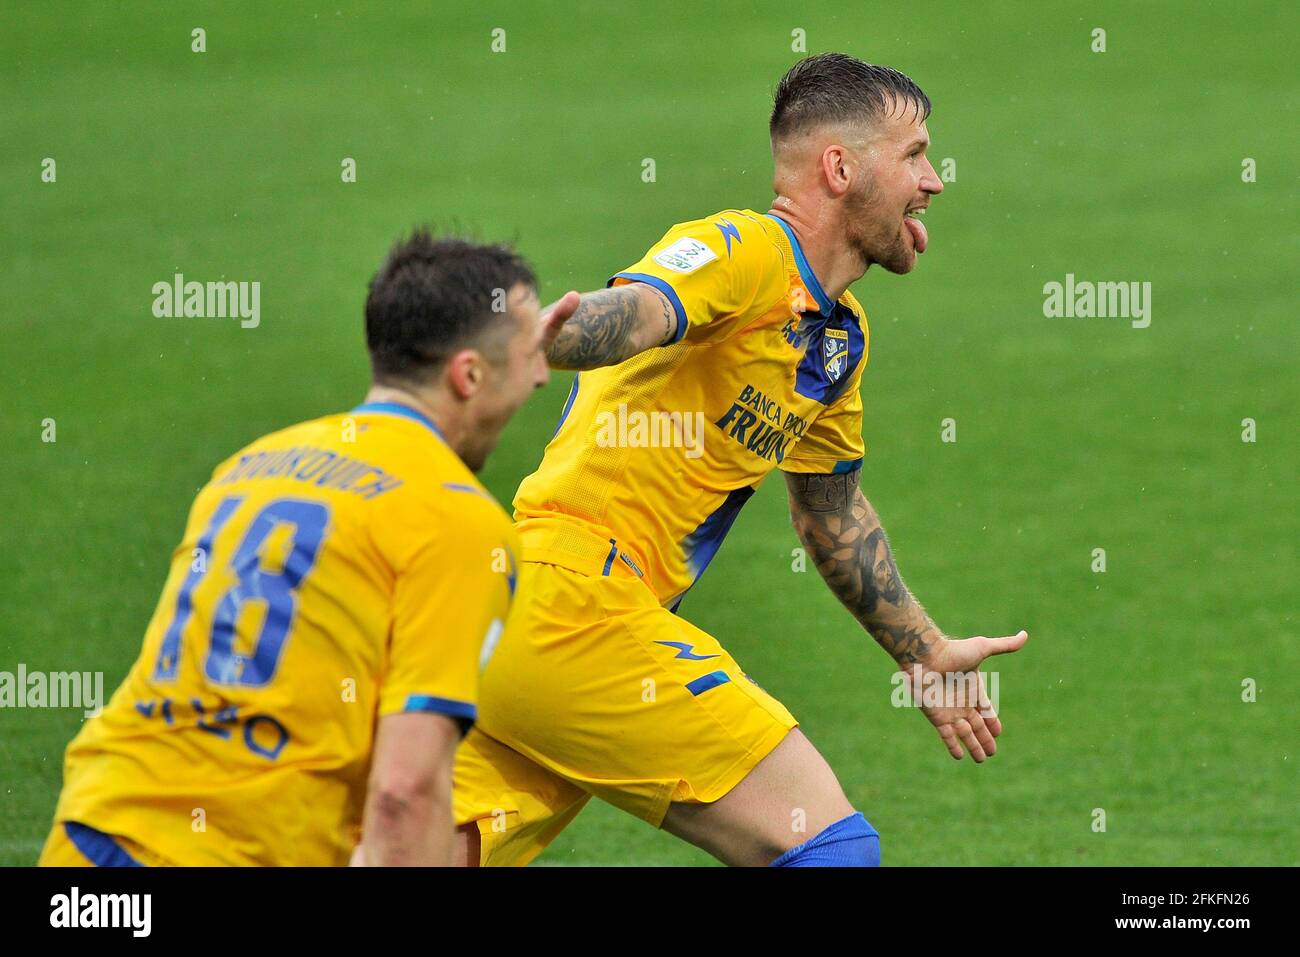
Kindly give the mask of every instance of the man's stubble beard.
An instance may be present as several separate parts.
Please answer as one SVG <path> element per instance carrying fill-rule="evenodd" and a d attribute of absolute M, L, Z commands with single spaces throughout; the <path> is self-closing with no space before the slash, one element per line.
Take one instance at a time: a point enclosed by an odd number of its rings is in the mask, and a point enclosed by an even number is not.
<path fill-rule="evenodd" d="M 849 244 L 858 254 L 864 265 L 864 271 L 875 263 L 892 273 L 905 275 L 915 267 L 915 256 L 907 247 L 902 234 L 904 228 L 900 220 L 895 222 L 890 219 L 888 213 L 879 206 L 879 190 L 870 182 L 864 186 L 862 191 L 854 197 L 849 212 Z"/>

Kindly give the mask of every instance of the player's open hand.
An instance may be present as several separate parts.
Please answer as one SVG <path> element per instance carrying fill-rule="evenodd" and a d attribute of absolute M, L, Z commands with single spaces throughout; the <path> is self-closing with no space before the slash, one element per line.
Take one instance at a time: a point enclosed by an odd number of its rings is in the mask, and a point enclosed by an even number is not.
<path fill-rule="evenodd" d="M 572 316 L 579 306 L 581 298 L 577 291 L 571 290 L 541 312 L 540 323 L 539 347 L 543 354 L 548 353 L 565 322 Z"/>
<path fill-rule="evenodd" d="M 983 676 L 979 671 L 980 664 L 990 656 L 1018 651 L 1026 642 L 1029 636 L 1022 630 L 1013 636 L 996 638 L 974 637 L 962 640 L 943 639 L 941 643 L 931 648 L 924 661 L 901 669 L 912 697 L 935 728 L 952 757 L 961 760 L 964 746 L 978 764 L 996 753 L 996 738 L 1001 734 L 1002 725 L 987 695 Z"/>

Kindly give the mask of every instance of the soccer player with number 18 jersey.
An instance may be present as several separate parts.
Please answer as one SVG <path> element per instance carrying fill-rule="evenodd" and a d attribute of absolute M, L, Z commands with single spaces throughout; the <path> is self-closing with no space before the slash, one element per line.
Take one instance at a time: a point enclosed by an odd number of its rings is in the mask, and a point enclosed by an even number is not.
<path fill-rule="evenodd" d="M 417 233 L 394 248 L 370 287 L 365 320 L 375 384 L 361 406 L 266 435 L 219 465 L 195 501 L 137 662 L 102 714 L 91 719 L 67 749 L 64 785 L 41 862 L 50 865 L 447 864 L 452 841 L 450 780 L 453 749 L 478 715 L 478 671 L 500 641 L 516 599 L 518 544 L 508 518 L 475 477 L 512 412 L 547 378 L 534 275 L 522 259 L 507 249 Z"/>

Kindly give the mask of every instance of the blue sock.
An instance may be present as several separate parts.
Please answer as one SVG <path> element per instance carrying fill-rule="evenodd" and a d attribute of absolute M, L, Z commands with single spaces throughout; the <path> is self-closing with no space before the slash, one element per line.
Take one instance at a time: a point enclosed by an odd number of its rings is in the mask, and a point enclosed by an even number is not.
<path fill-rule="evenodd" d="M 880 865 L 880 847 L 879 836 L 860 811 L 855 813 L 829 826 L 810 840 L 781 854 L 770 866 L 780 867 L 863 867 Z"/>

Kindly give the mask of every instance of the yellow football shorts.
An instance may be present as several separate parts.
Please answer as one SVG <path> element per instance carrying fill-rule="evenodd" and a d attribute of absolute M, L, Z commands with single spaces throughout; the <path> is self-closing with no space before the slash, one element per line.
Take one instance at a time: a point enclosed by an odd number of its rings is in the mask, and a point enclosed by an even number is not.
<path fill-rule="evenodd" d="M 521 562 L 520 593 L 529 599 L 516 613 L 520 619 L 493 655 L 481 678 L 479 722 L 457 749 L 454 801 L 457 824 L 478 823 L 482 865 L 526 864 L 544 849 L 594 795 L 659 827 L 673 801 L 710 803 L 724 796 L 798 724 L 786 708 L 751 681 L 715 638 L 659 605 L 652 591 L 620 562 L 606 563 L 608 575 L 589 575 L 552 564 Z"/>
<path fill-rule="evenodd" d="M 94 832 L 82 835 L 83 847 L 78 847 L 70 837 L 65 822 L 55 822 L 47 838 L 38 862 L 40 867 L 84 867 L 101 866 L 96 861 L 114 860 L 119 866 L 127 860 L 142 866 L 170 866 L 170 862 L 128 839 Z"/>

